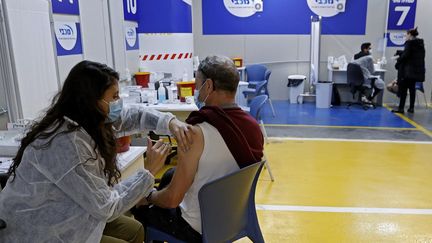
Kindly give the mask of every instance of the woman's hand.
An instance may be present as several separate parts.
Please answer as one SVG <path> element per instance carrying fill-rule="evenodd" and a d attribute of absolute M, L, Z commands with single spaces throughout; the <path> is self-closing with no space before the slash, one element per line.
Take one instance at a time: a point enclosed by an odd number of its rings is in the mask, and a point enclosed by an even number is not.
<path fill-rule="evenodd" d="M 171 148 L 169 144 L 167 144 L 163 143 L 162 139 L 158 140 L 153 146 L 151 138 L 147 138 L 147 146 L 146 159 L 144 164 L 144 168 L 148 170 L 153 175 L 154 175 L 162 168 L 167 157 L 170 153 L 171 152 Z"/>
<path fill-rule="evenodd" d="M 179 119 L 173 118 L 169 123 L 169 128 L 171 132 L 174 136 L 177 141 L 178 147 L 185 152 L 189 150 L 190 146 L 193 142 L 193 141 L 192 137 L 194 132 L 192 128 L 192 125 L 187 124 L 178 120 Z"/>

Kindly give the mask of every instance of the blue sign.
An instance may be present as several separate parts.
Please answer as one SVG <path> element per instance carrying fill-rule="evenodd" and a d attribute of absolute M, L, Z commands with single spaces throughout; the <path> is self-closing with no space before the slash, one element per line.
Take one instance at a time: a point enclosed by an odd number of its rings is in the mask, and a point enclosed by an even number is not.
<path fill-rule="evenodd" d="M 417 0 L 390 0 L 389 10 L 388 23 L 388 30 L 406 30 L 414 28 L 415 22 L 416 10 Z"/>
<path fill-rule="evenodd" d="M 405 32 L 391 32 L 386 34 L 387 40 L 387 46 L 390 47 L 404 47 L 405 43 L 406 39 L 405 41 L 406 36 Z"/>
<path fill-rule="evenodd" d="M 79 15 L 79 1 L 77 0 L 51 0 L 53 13 L 58 14 L 62 14 Z"/>
<path fill-rule="evenodd" d="M 57 56 L 61 56 L 81 54 L 83 53 L 82 42 L 80 27 L 80 23 L 70 22 L 55 22 L 54 25 L 56 41 Z"/>
<path fill-rule="evenodd" d="M 124 19 L 126 20 L 138 22 L 139 18 L 138 11 L 138 0 L 123 0 Z"/>
<path fill-rule="evenodd" d="M 203 35 L 249 34 L 291 34 L 295 35 L 302 34 L 310 34 L 311 16 L 321 12 L 323 17 L 322 22 L 322 34 L 333 35 L 364 35 L 366 28 L 367 6 L 367 0 L 354 0 L 350 1 L 332 0 L 331 1 L 301 0 L 268 1 L 248 0 L 237 1 L 229 0 L 202 0 Z M 247 5 L 241 8 L 233 6 L 240 2 L 245 3 L 258 2 L 263 4 L 259 9 L 255 9 L 254 12 L 240 11 L 237 9 L 248 9 Z M 326 10 L 332 7 L 332 11 Z"/>
<path fill-rule="evenodd" d="M 192 6 L 185 1 L 181 0 L 141 0 L 138 2 L 140 15 L 139 13 L 138 33 L 192 33 Z"/>
<path fill-rule="evenodd" d="M 136 27 L 125 27 L 125 34 L 126 50 L 138 50 L 139 48 L 139 43 L 138 36 L 137 32 Z"/>

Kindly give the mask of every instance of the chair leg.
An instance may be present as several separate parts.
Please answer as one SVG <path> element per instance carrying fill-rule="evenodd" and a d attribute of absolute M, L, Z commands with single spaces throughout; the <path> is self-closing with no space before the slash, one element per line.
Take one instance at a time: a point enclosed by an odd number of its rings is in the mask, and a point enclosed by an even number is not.
<path fill-rule="evenodd" d="M 264 124 L 262 120 L 260 120 L 260 125 L 261 131 L 263 135 L 264 139 L 264 141 L 267 145 L 268 141 L 268 138 Z"/>
<path fill-rule="evenodd" d="M 264 154 L 263 158 L 265 161 L 264 165 L 265 169 L 267 169 L 268 172 L 270 177 L 271 181 L 274 182 L 274 177 L 270 166 L 268 162 L 268 161 L 265 151 Z"/>
<path fill-rule="evenodd" d="M 272 110 L 273 117 L 275 117 L 275 112 L 272 102 L 272 101 L 270 98 L 268 99 Z"/>

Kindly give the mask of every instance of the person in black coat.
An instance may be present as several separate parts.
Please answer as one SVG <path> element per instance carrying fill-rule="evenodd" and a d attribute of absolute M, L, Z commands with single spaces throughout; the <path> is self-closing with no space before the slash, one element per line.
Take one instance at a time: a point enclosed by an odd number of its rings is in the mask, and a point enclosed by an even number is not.
<path fill-rule="evenodd" d="M 395 66 L 398 71 L 398 81 L 400 101 L 399 106 L 397 110 L 392 110 L 392 112 L 399 113 L 404 113 L 404 108 L 408 90 L 409 90 L 410 94 L 410 103 L 409 107 L 408 112 L 412 113 L 414 112 L 415 96 L 416 98 L 415 91 L 416 92 L 415 88 L 416 82 L 424 82 L 425 78 L 425 48 L 423 39 L 417 38 L 419 33 L 417 27 L 414 29 L 408 30 L 407 33 L 405 45 L 404 50 L 395 54 L 400 56 L 399 57 Z"/>

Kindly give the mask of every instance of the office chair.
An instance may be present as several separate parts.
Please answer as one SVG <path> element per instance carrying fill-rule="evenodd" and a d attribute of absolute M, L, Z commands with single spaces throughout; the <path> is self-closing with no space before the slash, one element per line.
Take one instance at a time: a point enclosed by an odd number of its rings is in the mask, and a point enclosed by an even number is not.
<path fill-rule="evenodd" d="M 423 93 L 425 104 L 426 108 L 428 108 L 428 104 L 424 88 L 423 83 L 424 82 L 416 82 L 415 89 L 417 91 L 421 91 L 419 92 Z M 417 101 L 418 106 L 420 103 L 418 98 L 416 97 Z M 416 96 L 417 96 L 417 92 L 416 91 Z"/>
<path fill-rule="evenodd" d="M 347 83 L 349 84 L 350 90 L 353 96 L 354 101 L 355 99 L 355 95 L 358 91 L 358 101 L 356 102 L 349 102 L 347 106 L 347 109 L 354 105 L 361 105 L 364 110 L 368 110 L 371 105 L 374 109 L 376 105 L 366 103 L 361 100 L 362 96 L 365 96 L 367 91 L 371 89 L 366 88 L 368 87 L 363 86 L 364 82 L 364 78 L 362 69 L 361 68 L 358 64 L 353 63 L 349 63 L 347 67 Z"/>
<path fill-rule="evenodd" d="M 243 168 L 237 171 L 215 180 L 204 185 L 200 190 L 198 197 L 201 211 L 202 231 L 203 243 L 223 242 L 232 242 L 246 236 L 256 243 L 264 243 L 264 239 L 261 232 L 256 212 L 255 203 L 255 192 L 257 183 L 264 161 L 262 161 Z M 168 234 L 155 229 L 151 227 L 146 227 L 146 243 L 156 240 L 163 241 L 167 241 L 170 243 L 183 243 L 183 241 L 178 240 Z"/>
<path fill-rule="evenodd" d="M 254 117 L 260 126 L 262 134 L 263 134 L 265 143 L 268 144 L 268 137 L 264 126 L 263 121 L 261 118 L 261 112 L 264 105 L 267 101 L 268 99 L 267 95 L 260 95 L 253 98 L 250 104 L 250 112 L 249 112 L 252 117 Z M 274 181 L 274 177 L 266 156 L 264 151 L 264 160 L 266 161 L 264 165 L 268 171 L 270 177 L 272 182 Z"/>
<path fill-rule="evenodd" d="M 268 86 L 269 79 L 271 74 L 271 70 L 266 70 L 265 73 L 264 79 L 260 81 L 254 81 L 253 84 L 254 88 L 249 88 L 243 91 L 243 94 L 247 97 L 251 96 L 255 96 L 263 94 L 267 95 L 270 106 L 272 110 L 273 117 L 275 117 L 275 113 L 273 105 L 269 95 Z"/>

